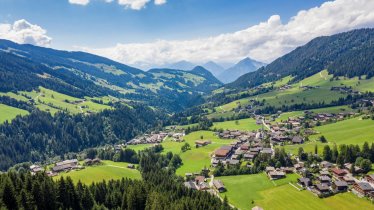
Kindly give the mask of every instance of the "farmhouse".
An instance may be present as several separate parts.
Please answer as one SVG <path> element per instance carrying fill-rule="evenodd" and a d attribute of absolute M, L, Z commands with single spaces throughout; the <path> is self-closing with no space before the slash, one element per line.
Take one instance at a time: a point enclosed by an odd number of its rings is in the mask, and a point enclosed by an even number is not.
<path fill-rule="evenodd" d="M 309 178 L 301 177 L 303 178 L 298 178 L 298 184 L 302 186 L 303 187 L 308 187 L 312 185 L 312 183 L 310 179 Z"/>
<path fill-rule="evenodd" d="M 342 179 L 347 173 L 346 171 L 338 168 L 334 168 L 330 171 L 332 171 L 334 178 L 338 179 Z"/>
<path fill-rule="evenodd" d="M 196 146 L 196 147 L 200 147 L 205 146 L 212 143 L 211 142 L 211 141 L 196 140 L 195 142 Z"/>
<path fill-rule="evenodd" d="M 70 170 L 77 167 L 78 165 L 78 161 L 77 159 L 73 159 L 71 160 L 66 160 L 61 162 L 57 162 L 55 165 L 52 169 L 52 171 L 57 173 L 58 172 L 69 170 Z"/>
<path fill-rule="evenodd" d="M 231 154 L 233 147 L 231 146 L 222 146 L 222 147 L 216 150 L 215 153 L 215 158 L 218 159 L 224 159 Z"/>
<path fill-rule="evenodd" d="M 43 171 L 43 168 L 38 165 L 32 165 L 28 168 L 30 168 L 32 174 L 35 174 L 39 172 Z"/>
<path fill-rule="evenodd" d="M 354 191 L 356 191 L 359 195 L 364 196 L 368 195 L 370 192 L 374 191 L 374 189 L 369 183 L 365 182 L 357 182 L 359 183 L 355 183 L 353 186 Z"/>
<path fill-rule="evenodd" d="M 224 185 L 221 180 L 214 180 L 213 183 L 214 186 L 216 190 L 218 190 L 221 194 L 221 192 L 225 192 L 226 190 L 225 186 Z"/>
<path fill-rule="evenodd" d="M 323 161 L 320 163 L 321 167 L 325 168 L 329 168 L 333 167 L 333 164 L 327 161 Z"/>
<path fill-rule="evenodd" d="M 292 143 L 295 144 L 302 144 L 304 141 L 302 137 L 300 136 L 294 136 L 292 139 Z"/>
<path fill-rule="evenodd" d="M 277 171 L 276 170 L 268 172 L 268 175 L 269 179 L 273 180 L 282 179 L 280 178 L 285 178 L 285 173 L 281 171 Z"/>
<path fill-rule="evenodd" d="M 348 187 L 348 183 L 344 181 L 342 181 L 336 180 L 338 181 L 334 181 L 332 185 L 332 187 L 335 193 L 336 192 L 342 192 L 347 191 Z"/>
<path fill-rule="evenodd" d="M 365 177 L 367 181 L 368 182 L 372 184 L 374 184 L 374 174 L 369 174 L 371 175 L 366 175 L 366 177 Z"/>
<path fill-rule="evenodd" d="M 329 188 L 329 186 L 328 185 L 320 184 L 316 184 L 315 187 L 315 189 L 318 195 L 321 196 L 326 195 L 330 193 Z"/>
<path fill-rule="evenodd" d="M 194 190 L 198 190 L 198 188 L 194 182 L 192 181 L 186 181 L 188 182 L 184 182 L 184 186 L 190 189 Z"/>
<path fill-rule="evenodd" d="M 329 185 L 331 181 L 331 178 L 328 176 L 320 176 L 319 179 L 321 184 L 325 184 Z"/>

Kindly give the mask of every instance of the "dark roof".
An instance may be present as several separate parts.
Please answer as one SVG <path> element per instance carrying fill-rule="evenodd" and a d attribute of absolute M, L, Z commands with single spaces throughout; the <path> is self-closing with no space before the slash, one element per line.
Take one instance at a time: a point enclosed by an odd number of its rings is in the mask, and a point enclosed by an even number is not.
<path fill-rule="evenodd" d="M 374 189 L 374 188 L 372 188 L 370 184 L 366 182 L 358 182 L 357 184 L 362 190 L 367 191 L 373 191 Z"/>
<path fill-rule="evenodd" d="M 214 180 L 213 182 L 214 186 L 218 189 L 225 188 L 225 187 L 222 182 L 221 180 Z"/>
<path fill-rule="evenodd" d="M 334 182 L 335 185 L 339 187 L 347 187 L 348 186 L 347 182 L 343 181 L 340 181 L 338 180 Z"/>
<path fill-rule="evenodd" d="M 329 190 L 329 189 L 328 185 L 320 184 L 316 184 L 316 188 L 321 191 L 325 191 Z"/>
<path fill-rule="evenodd" d="M 303 138 L 299 136 L 295 136 L 292 138 L 292 142 L 297 143 L 302 143 L 303 142 Z"/>

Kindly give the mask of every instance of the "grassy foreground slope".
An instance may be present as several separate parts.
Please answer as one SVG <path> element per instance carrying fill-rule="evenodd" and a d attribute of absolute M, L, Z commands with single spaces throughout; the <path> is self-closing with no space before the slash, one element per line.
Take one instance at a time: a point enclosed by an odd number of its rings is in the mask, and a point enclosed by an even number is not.
<path fill-rule="evenodd" d="M 6 121 L 10 121 L 16 117 L 16 116 L 21 115 L 21 116 L 26 115 L 30 112 L 27 111 L 22 109 L 20 109 L 13 107 L 2 104 L 0 104 L 0 124 Z"/>
<path fill-rule="evenodd" d="M 325 145 L 329 145 L 331 147 L 335 144 L 355 144 L 362 145 L 365 141 L 369 142 L 373 142 L 374 136 L 373 129 L 374 131 L 374 121 L 369 119 L 367 120 L 363 120 L 359 117 L 330 124 L 313 128 L 320 133 L 315 135 L 310 136 L 310 141 L 300 145 L 288 145 L 284 146 L 287 152 L 289 152 L 293 154 L 297 154 L 298 148 L 301 147 L 307 152 L 313 152 L 315 145 L 317 145 L 320 153 Z M 325 136 L 328 142 L 326 143 L 321 143 L 317 140 L 321 135 Z"/>
<path fill-rule="evenodd" d="M 127 168 L 128 163 L 119 162 L 107 161 L 103 161 L 103 165 L 94 166 L 86 167 L 85 169 L 78 171 L 73 171 L 66 173 L 62 173 L 58 176 L 54 177 L 54 179 L 58 179 L 61 177 L 65 177 L 70 176 L 74 182 L 78 182 L 79 180 L 83 183 L 87 184 L 91 184 L 93 182 L 99 182 L 103 180 L 118 179 L 126 178 L 137 179 L 141 179 L 140 171 L 133 169 Z"/>
<path fill-rule="evenodd" d="M 222 180 L 227 188 L 227 191 L 220 196 L 227 196 L 230 203 L 242 210 L 249 210 L 256 205 L 268 210 L 312 210 L 316 209 L 331 210 L 345 210 L 356 209 L 361 210 L 374 208 L 368 200 L 361 199 L 351 193 L 346 193 L 340 194 L 323 199 L 318 198 L 310 192 L 305 190 L 300 191 L 289 184 L 289 182 L 295 182 L 298 176 L 299 175 L 293 174 L 287 175 L 287 178 L 274 181 L 270 181 L 264 173 L 259 174 L 235 176 L 219 177 L 215 178 Z"/>

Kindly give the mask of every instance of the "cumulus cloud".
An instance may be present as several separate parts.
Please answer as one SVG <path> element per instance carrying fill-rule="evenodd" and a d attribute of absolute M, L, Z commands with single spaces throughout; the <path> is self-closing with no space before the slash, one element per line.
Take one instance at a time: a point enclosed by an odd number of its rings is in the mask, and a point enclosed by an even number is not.
<path fill-rule="evenodd" d="M 139 10 L 140 10 L 146 7 L 146 5 L 152 0 L 119 0 L 117 1 L 119 5 L 123 6 L 128 9 Z M 86 5 L 90 3 L 90 0 L 69 0 L 69 3 L 73 4 L 82 5 Z M 157 5 L 161 5 L 166 3 L 168 1 L 166 0 L 154 0 L 154 4 Z M 115 0 L 103 0 L 107 3 L 110 3 L 114 1 Z"/>
<path fill-rule="evenodd" d="M 47 31 L 39 26 L 38 25 L 34 25 L 23 19 L 15 21 L 13 24 L 0 24 L 0 38 L 3 39 L 7 39 L 18 43 L 25 44 L 31 44 L 41 46 L 49 46 L 51 42 L 52 39 L 48 36 L 47 35 Z"/>
<path fill-rule="evenodd" d="M 130 8 L 135 10 L 139 10 L 145 7 L 145 5 L 151 0 L 118 0 L 118 4 L 125 6 L 126 8 Z"/>
<path fill-rule="evenodd" d="M 91 1 L 89 0 L 69 0 L 69 3 L 73 4 L 82 5 L 86 5 Z"/>
<path fill-rule="evenodd" d="M 156 0 L 153 2 L 157 5 L 161 5 L 166 3 L 168 1 L 164 0 Z"/>
<path fill-rule="evenodd" d="M 205 38 L 181 41 L 179 40 L 158 40 L 153 42 L 147 43 L 118 44 L 112 47 L 96 49 L 82 48 L 83 50 L 108 57 L 121 62 L 146 68 L 151 66 L 162 65 L 169 62 L 173 62 L 181 60 L 186 60 L 199 63 L 210 60 L 222 62 L 234 62 L 248 56 L 261 61 L 268 62 L 291 51 L 297 47 L 306 43 L 317 36 L 330 35 L 341 32 L 364 27 L 374 27 L 374 1 L 370 0 L 337 0 L 324 3 L 318 7 L 300 11 L 286 23 L 282 23 L 280 15 L 273 15 L 268 20 L 240 31 Z"/>

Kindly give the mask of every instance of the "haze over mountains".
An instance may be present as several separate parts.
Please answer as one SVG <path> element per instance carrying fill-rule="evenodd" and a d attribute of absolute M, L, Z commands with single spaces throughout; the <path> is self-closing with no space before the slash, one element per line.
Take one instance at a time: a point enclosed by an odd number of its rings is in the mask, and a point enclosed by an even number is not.
<path fill-rule="evenodd" d="M 221 64 L 213 61 L 209 61 L 201 65 L 190 62 L 185 60 L 179 61 L 175 63 L 169 64 L 164 66 L 164 68 L 173 69 L 183 70 L 188 71 L 192 69 L 197 66 L 201 66 L 208 70 L 223 83 L 227 83 L 232 82 L 241 76 L 247 73 L 255 71 L 259 68 L 266 65 L 266 64 L 247 57 L 240 61 L 236 64 L 227 64 L 229 63 Z M 225 66 L 230 66 L 227 68 L 223 67 Z"/>

